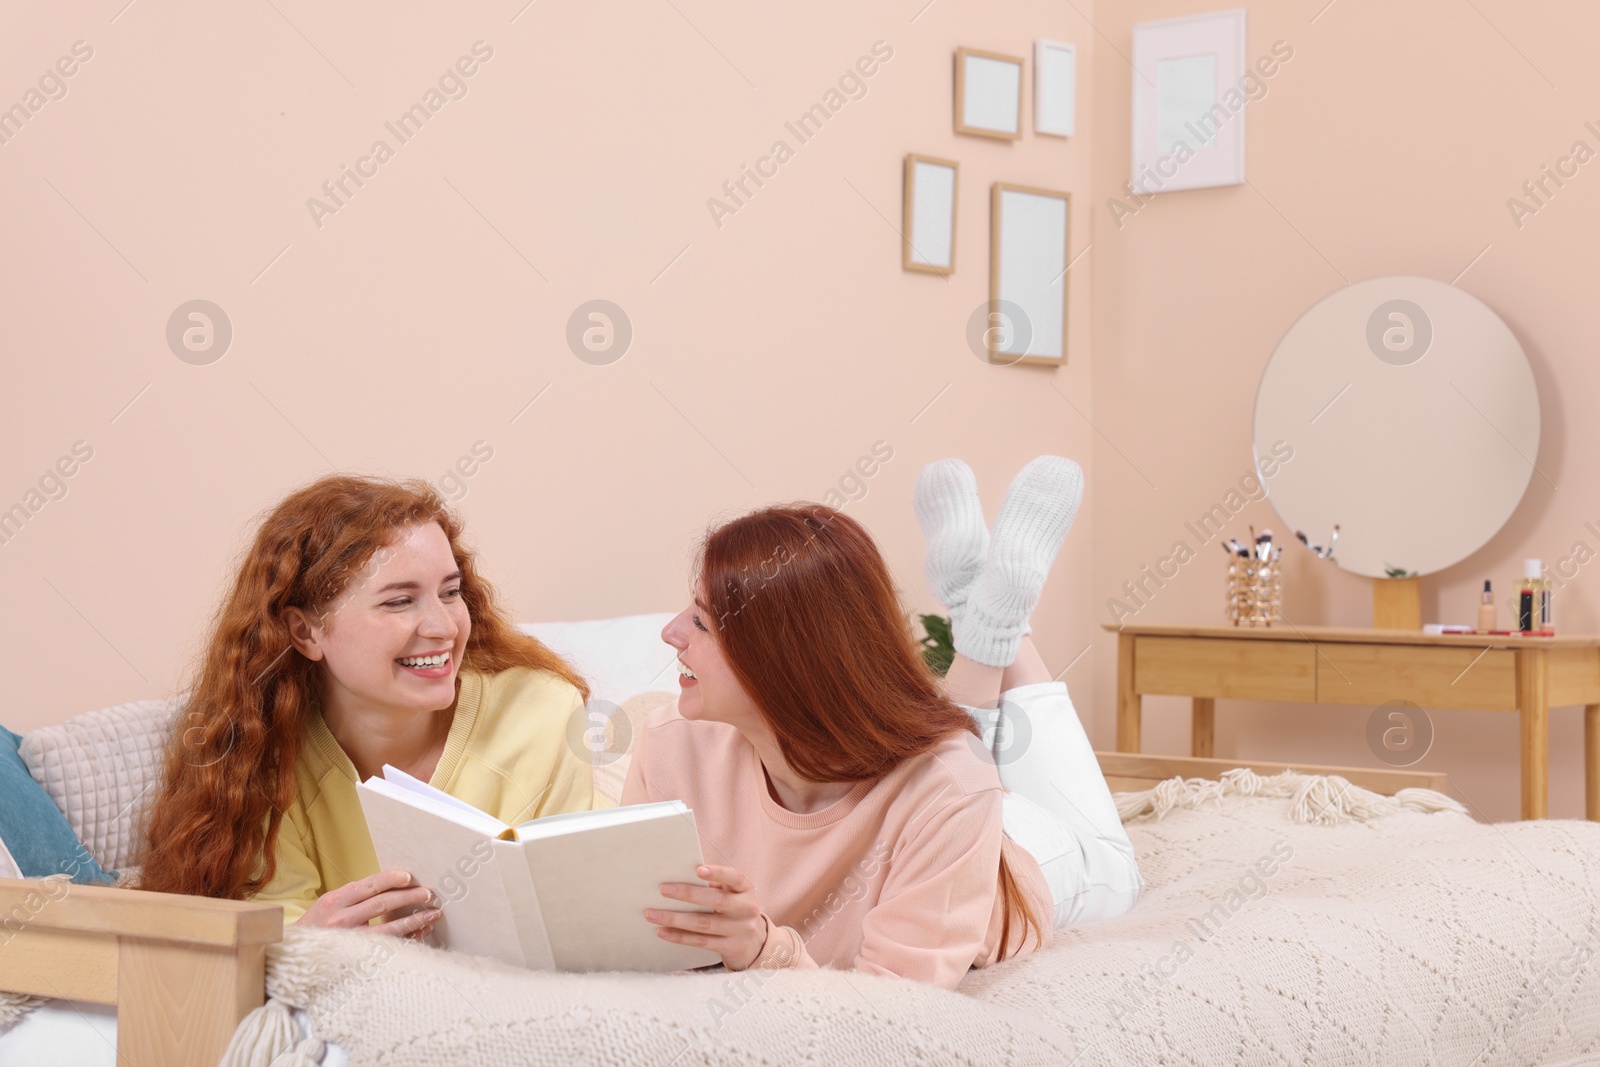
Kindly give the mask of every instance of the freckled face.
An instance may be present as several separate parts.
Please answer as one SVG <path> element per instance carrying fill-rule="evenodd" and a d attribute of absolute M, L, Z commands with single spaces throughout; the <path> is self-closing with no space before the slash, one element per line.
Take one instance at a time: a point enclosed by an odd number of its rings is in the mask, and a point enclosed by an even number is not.
<path fill-rule="evenodd" d="M 470 614 L 461 594 L 461 575 L 443 530 L 432 522 L 410 527 L 374 558 L 376 566 L 353 580 L 334 608 L 314 626 L 314 657 L 323 661 L 330 698 L 341 703 L 390 708 L 402 712 L 430 712 L 449 707 L 455 698 L 455 683 L 471 628 Z"/>

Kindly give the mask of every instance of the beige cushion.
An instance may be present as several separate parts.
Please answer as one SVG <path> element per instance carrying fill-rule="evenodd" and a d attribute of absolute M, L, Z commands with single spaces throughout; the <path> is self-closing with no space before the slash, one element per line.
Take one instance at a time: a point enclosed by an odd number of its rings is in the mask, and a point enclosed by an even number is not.
<path fill-rule="evenodd" d="M 607 730 L 607 748 L 621 748 L 618 754 L 602 753 L 596 754 L 593 763 L 594 788 L 597 794 L 619 804 L 633 754 L 641 738 L 645 720 L 650 712 L 677 698 L 669 692 L 652 691 L 635 695 L 621 703 L 621 711 L 627 715 L 628 735 L 624 744 L 619 744 L 623 739 L 617 737 L 615 725 Z M 607 707 L 603 702 L 590 700 L 591 710 Z"/>
<path fill-rule="evenodd" d="M 30 772 L 61 810 L 82 843 L 101 866 L 112 871 L 132 863 L 138 819 L 158 789 L 164 749 L 172 722 L 182 703 L 182 696 L 135 702 L 77 716 L 66 722 L 34 730 L 25 736 L 18 750 Z"/>

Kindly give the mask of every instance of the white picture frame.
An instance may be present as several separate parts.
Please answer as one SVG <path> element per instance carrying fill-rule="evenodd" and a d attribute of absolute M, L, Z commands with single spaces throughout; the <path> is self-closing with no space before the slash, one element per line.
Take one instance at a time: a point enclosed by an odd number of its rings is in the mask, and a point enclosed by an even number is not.
<path fill-rule="evenodd" d="M 1246 33 L 1246 10 L 1232 9 L 1212 13 L 1134 24 L 1132 49 L 1133 83 L 1132 180 L 1134 192 L 1144 194 L 1242 184 L 1245 180 L 1245 110 L 1249 99 L 1244 88 Z"/>
<path fill-rule="evenodd" d="M 1015 141 L 1022 136 L 1022 89 L 1025 61 L 1022 57 L 962 47 L 955 51 L 954 128 L 956 133 Z"/>
<path fill-rule="evenodd" d="M 955 253 L 959 166 L 956 161 L 908 153 L 904 165 L 904 189 L 902 259 L 903 269 L 947 276 L 955 269 Z"/>
<path fill-rule="evenodd" d="M 1036 134 L 1069 137 L 1075 134 L 1076 76 L 1076 49 L 1074 44 L 1040 38 L 1035 43 L 1034 68 L 1034 130 Z"/>
<path fill-rule="evenodd" d="M 1065 364 L 1067 354 L 1067 282 L 1071 200 L 1070 193 L 1024 185 L 997 182 L 992 185 L 989 323 L 984 335 L 989 362 L 999 364 Z"/>

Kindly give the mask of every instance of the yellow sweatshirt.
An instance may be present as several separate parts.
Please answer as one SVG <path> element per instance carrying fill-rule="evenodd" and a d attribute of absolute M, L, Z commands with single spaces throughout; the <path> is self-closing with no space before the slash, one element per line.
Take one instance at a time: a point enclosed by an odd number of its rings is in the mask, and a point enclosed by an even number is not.
<path fill-rule="evenodd" d="M 568 718 L 583 704 L 578 690 L 548 671 L 515 668 L 492 674 L 461 670 L 454 720 L 430 784 L 510 824 L 554 814 L 590 809 L 596 805 L 591 766 L 568 744 Z M 319 714 L 314 718 L 296 761 L 297 796 L 282 821 L 276 848 L 277 866 L 273 879 L 253 900 L 284 905 L 286 925 L 296 922 L 320 895 L 380 870 L 357 794 L 357 770 Z"/>

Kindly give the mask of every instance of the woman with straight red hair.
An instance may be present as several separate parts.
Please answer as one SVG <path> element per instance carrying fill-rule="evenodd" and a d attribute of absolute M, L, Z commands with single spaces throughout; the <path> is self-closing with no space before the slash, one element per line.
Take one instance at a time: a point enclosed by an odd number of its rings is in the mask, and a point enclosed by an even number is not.
<path fill-rule="evenodd" d="M 374 932 L 425 939 L 440 914 L 436 900 L 405 871 L 380 871 L 355 787 L 390 764 L 510 823 L 593 806 L 592 768 L 565 743 L 568 721 L 588 697 L 584 681 L 546 646 L 512 626 L 461 539 L 462 526 L 429 484 L 332 475 L 292 493 L 261 524 L 214 624 L 205 656 L 169 743 L 163 786 L 145 824 L 140 889 L 282 903 L 287 921 L 320 926 L 370 927 Z M 422 908 L 394 919 L 397 909 Z"/>
<path fill-rule="evenodd" d="M 681 698 L 650 716 L 630 767 L 623 804 L 680 798 L 693 810 L 707 863 L 696 872 L 708 884 L 666 883 L 666 901 L 704 910 L 652 909 L 644 914 L 663 938 L 716 950 L 729 969 L 827 966 L 908 977 L 953 989 L 969 970 L 1043 947 L 1057 928 L 1120 915 L 1132 907 L 1143 885 L 1129 840 L 1064 684 L 1052 680 L 1028 637 L 1028 619 L 1082 496 L 1081 470 L 1070 460 L 1046 456 L 1029 463 L 1010 488 L 990 542 L 971 470 L 955 459 L 933 464 L 919 476 L 915 505 L 928 539 L 927 576 L 951 615 L 957 654 L 942 688 L 913 643 L 887 567 L 869 535 L 853 518 L 816 503 L 764 509 L 715 528 L 705 540 L 694 602 L 662 631 L 680 661 Z M 987 741 L 979 724 L 1000 726 Z"/>

